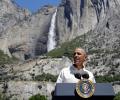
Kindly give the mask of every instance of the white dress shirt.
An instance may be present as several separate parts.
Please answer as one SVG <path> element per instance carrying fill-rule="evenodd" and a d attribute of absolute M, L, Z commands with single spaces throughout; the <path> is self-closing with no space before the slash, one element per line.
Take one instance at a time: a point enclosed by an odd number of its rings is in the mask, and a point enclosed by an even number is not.
<path fill-rule="evenodd" d="M 72 65 L 73 66 L 67 67 L 62 69 L 59 75 L 56 83 L 76 83 L 80 80 L 76 78 L 75 79 L 74 72 L 75 70 L 79 70 L 76 68 Z M 95 79 L 92 73 L 84 68 L 82 69 L 87 72 L 89 75 L 89 79 L 87 80 L 93 81 L 91 82 L 96 83 Z"/>

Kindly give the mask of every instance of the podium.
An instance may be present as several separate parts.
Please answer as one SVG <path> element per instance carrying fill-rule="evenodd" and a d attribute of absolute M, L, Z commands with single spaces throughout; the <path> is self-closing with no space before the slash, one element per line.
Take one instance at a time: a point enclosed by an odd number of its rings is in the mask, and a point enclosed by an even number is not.
<path fill-rule="evenodd" d="M 55 89 L 54 93 L 53 98 L 52 100 L 86 100 L 84 99 L 89 100 L 113 100 L 113 99 L 115 95 L 112 85 L 109 83 L 97 83 L 93 84 L 95 85 L 95 91 L 93 95 L 89 98 L 83 98 L 77 95 L 75 88 L 76 88 L 76 84 L 74 83 L 57 83 Z"/>

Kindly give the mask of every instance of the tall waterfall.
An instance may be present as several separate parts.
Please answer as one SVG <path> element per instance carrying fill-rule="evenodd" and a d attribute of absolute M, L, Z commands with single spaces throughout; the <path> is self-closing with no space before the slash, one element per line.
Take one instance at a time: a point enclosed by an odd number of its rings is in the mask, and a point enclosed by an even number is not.
<path fill-rule="evenodd" d="M 56 18 L 57 8 L 55 12 L 53 15 L 51 20 L 51 24 L 49 30 L 48 36 L 47 49 L 48 52 L 55 48 L 56 44 L 55 37 L 56 35 L 55 30 L 55 26 Z"/>

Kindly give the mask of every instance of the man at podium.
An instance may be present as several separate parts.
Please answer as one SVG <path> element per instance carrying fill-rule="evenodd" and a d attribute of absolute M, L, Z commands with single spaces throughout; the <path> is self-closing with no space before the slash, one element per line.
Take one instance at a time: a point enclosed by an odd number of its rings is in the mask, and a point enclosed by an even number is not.
<path fill-rule="evenodd" d="M 85 99 L 90 100 L 99 100 L 97 99 L 104 100 L 113 100 L 113 99 L 115 95 L 112 85 L 109 83 L 96 83 L 94 76 L 91 72 L 86 69 L 85 68 L 85 62 L 87 58 L 87 55 L 85 51 L 81 48 L 77 48 L 74 50 L 73 61 L 73 65 L 72 65 L 69 67 L 63 68 L 60 73 L 57 80 L 54 93 L 53 100 L 67 100 L 65 99 L 74 100 L 81 100 Z"/>
<path fill-rule="evenodd" d="M 85 62 L 87 58 L 87 55 L 85 51 L 81 48 L 76 48 L 74 51 L 73 57 L 74 61 L 73 59 L 73 65 L 69 66 L 70 67 L 64 68 L 62 69 L 59 75 L 56 83 L 76 83 L 81 79 L 85 78 L 93 82 L 94 83 L 96 83 L 95 79 L 92 73 L 86 69 L 85 68 Z"/>

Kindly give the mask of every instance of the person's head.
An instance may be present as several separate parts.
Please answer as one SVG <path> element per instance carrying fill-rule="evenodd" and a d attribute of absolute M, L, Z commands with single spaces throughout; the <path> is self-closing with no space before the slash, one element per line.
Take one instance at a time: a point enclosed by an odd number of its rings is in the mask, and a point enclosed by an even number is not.
<path fill-rule="evenodd" d="M 76 66 L 79 70 L 80 69 L 84 67 L 83 64 L 86 60 L 87 56 L 86 52 L 84 52 L 86 51 L 81 48 L 76 48 L 74 51 L 73 60 L 74 58 L 74 62 L 75 68 Z"/>

